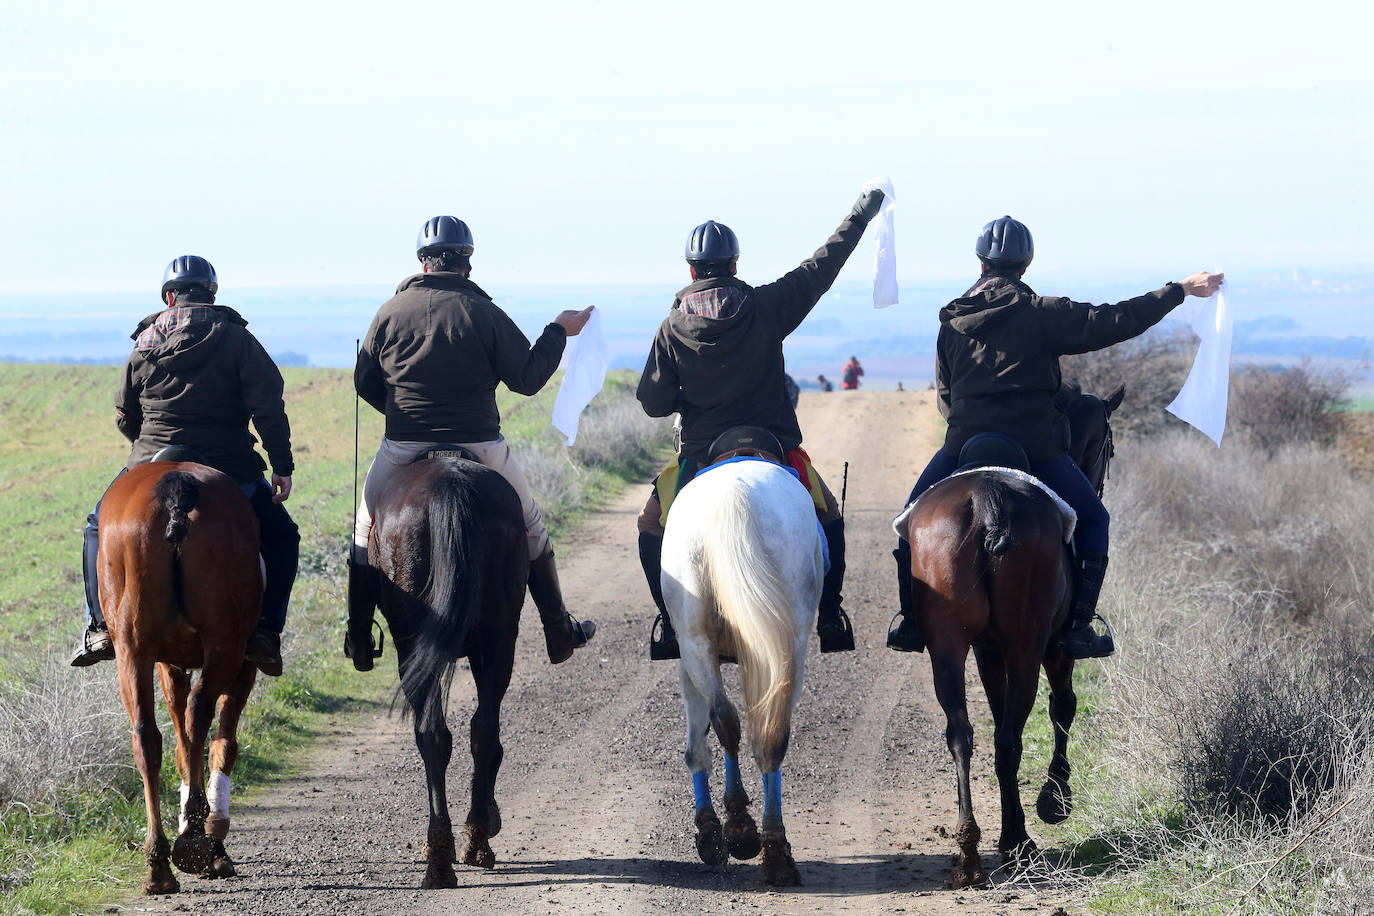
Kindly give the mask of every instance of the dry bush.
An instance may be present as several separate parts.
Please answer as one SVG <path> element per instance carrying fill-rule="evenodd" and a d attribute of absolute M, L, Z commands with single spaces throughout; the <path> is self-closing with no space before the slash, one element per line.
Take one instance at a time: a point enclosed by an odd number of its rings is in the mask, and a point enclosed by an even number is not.
<path fill-rule="evenodd" d="M 657 453 L 671 444 L 671 426 L 666 419 L 648 417 L 629 390 L 607 399 L 607 403 L 590 408 L 580 421 L 578 435 L 571 449 L 572 456 L 579 464 L 589 467 L 611 468 L 637 474 L 647 473 L 653 466 Z"/>
<path fill-rule="evenodd" d="M 1343 403 L 1354 380 L 1351 370 L 1332 366 L 1321 367 L 1307 360 L 1296 366 L 1279 368 L 1249 367 L 1234 371 L 1228 407 L 1228 430 L 1243 436 L 1262 449 L 1272 452 L 1283 446 L 1295 443 L 1312 443 L 1327 447 L 1334 444 L 1341 427 L 1338 409 Z"/>
<path fill-rule="evenodd" d="M 67 800 L 106 788 L 130 773 L 128 750 L 128 725 L 112 678 L 75 675 L 60 659 L 50 658 L 12 680 L 0 680 L 0 809 L 16 804 L 32 808 L 58 808 Z"/>

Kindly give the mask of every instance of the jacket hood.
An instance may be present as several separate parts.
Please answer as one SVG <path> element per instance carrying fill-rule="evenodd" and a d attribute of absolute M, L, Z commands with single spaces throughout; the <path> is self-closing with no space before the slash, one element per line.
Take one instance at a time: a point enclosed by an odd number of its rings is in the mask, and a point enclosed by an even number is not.
<path fill-rule="evenodd" d="M 460 273 L 447 271 L 435 271 L 428 273 L 419 273 L 412 275 L 401 281 L 396 290 L 397 294 L 409 289 L 437 289 L 441 290 L 473 292 L 487 299 L 492 299 L 484 290 Z"/>
<path fill-rule="evenodd" d="M 149 361 L 157 363 L 171 371 L 178 371 L 184 367 L 201 363 L 207 358 L 205 354 L 214 349 L 231 326 L 246 327 L 248 323 L 234 310 L 226 306 L 203 304 L 192 304 L 162 310 L 144 318 L 131 336 L 135 341 L 135 351 Z"/>
<path fill-rule="evenodd" d="M 668 330 L 679 343 L 699 354 L 725 355 L 737 348 L 747 337 L 755 319 L 751 301 L 752 287 L 735 278 L 711 278 L 695 281 L 677 293 L 665 324 Z"/>
<path fill-rule="evenodd" d="M 982 278 L 962 296 L 952 301 L 940 310 L 939 320 L 959 333 L 977 339 L 981 334 L 1002 324 L 1030 303 L 1035 295 L 1034 291 L 1021 281 L 999 276 L 988 276 Z"/>

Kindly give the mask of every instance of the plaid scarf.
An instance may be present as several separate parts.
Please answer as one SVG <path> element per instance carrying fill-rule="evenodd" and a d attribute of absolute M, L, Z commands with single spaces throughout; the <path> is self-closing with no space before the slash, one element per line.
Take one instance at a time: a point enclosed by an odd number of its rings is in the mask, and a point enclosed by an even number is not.
<path fill-rule="evenodd" d="M 196 323 L 215 320 L 219 315 L 216 307 L 208 305 L 188 305 L 167 309 L 159 314 L 152 324 L 139 334 L 136 340 L 136 349 L 141 352 L 148 352 L 160 347 L 174 334 Z"/>

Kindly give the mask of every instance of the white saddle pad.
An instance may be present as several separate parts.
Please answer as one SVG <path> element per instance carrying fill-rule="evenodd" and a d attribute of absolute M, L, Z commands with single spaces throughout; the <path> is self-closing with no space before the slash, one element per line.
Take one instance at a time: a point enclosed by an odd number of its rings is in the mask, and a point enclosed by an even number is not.
<path fill-rule="evenodd" d="M 984 467 L 955 472 L 949 479 L 977 472 L 991 472 L 1032 484 L 1048 495 L 1060 511 L 1064 542 L 1069 544 L 1076 526 L 1077 517 L 1075 511 L 1061 497 L 1033 475 L 1017 469 L 1001 467 Z M 900 512 L 893 521 L 893 530 L 903 539 L 907 539 L 907 523 L 911 515 L 925 494 L 921 495 Z"/>

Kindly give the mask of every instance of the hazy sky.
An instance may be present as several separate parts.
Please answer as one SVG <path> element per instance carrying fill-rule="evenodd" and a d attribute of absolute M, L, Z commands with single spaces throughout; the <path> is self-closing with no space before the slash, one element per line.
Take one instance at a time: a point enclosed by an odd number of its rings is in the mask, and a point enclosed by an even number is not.
<path fill-rule="evenodd" d="M 1008 212 L 1031 225 L 1041 270 L 1159 270 L 1161 281 L 1204 267 L 1369 265 L 1374 233 L 1374 73 L 1370 45 L 1374 15 L 1366 3 L 952 3 L 596 3 L 115 3 L 6 0 L 0 45 L 0 292 L 154 289 L 172 256 L 198 252 L 214 261 L 224 286 L 391 283 L 414 270 L 413 237 L 426 217 L 448 212 L 467 220 L 476 235 L 475 277 L 480 283 L 673 282 L 685 276 L 681 248 L 691 226 L 710 217 L 732 225 L 742 242 L 741 276 L 759 283 L 794 265 L 821 242 L 848 209 L 865 179 L 885 173 L 896 184 L 899 273 L 918 278 L 970 273 L 972 242 L 982 222 Z M 871 242 L 846 269 L 850 277 L 870 269 Z"/>

